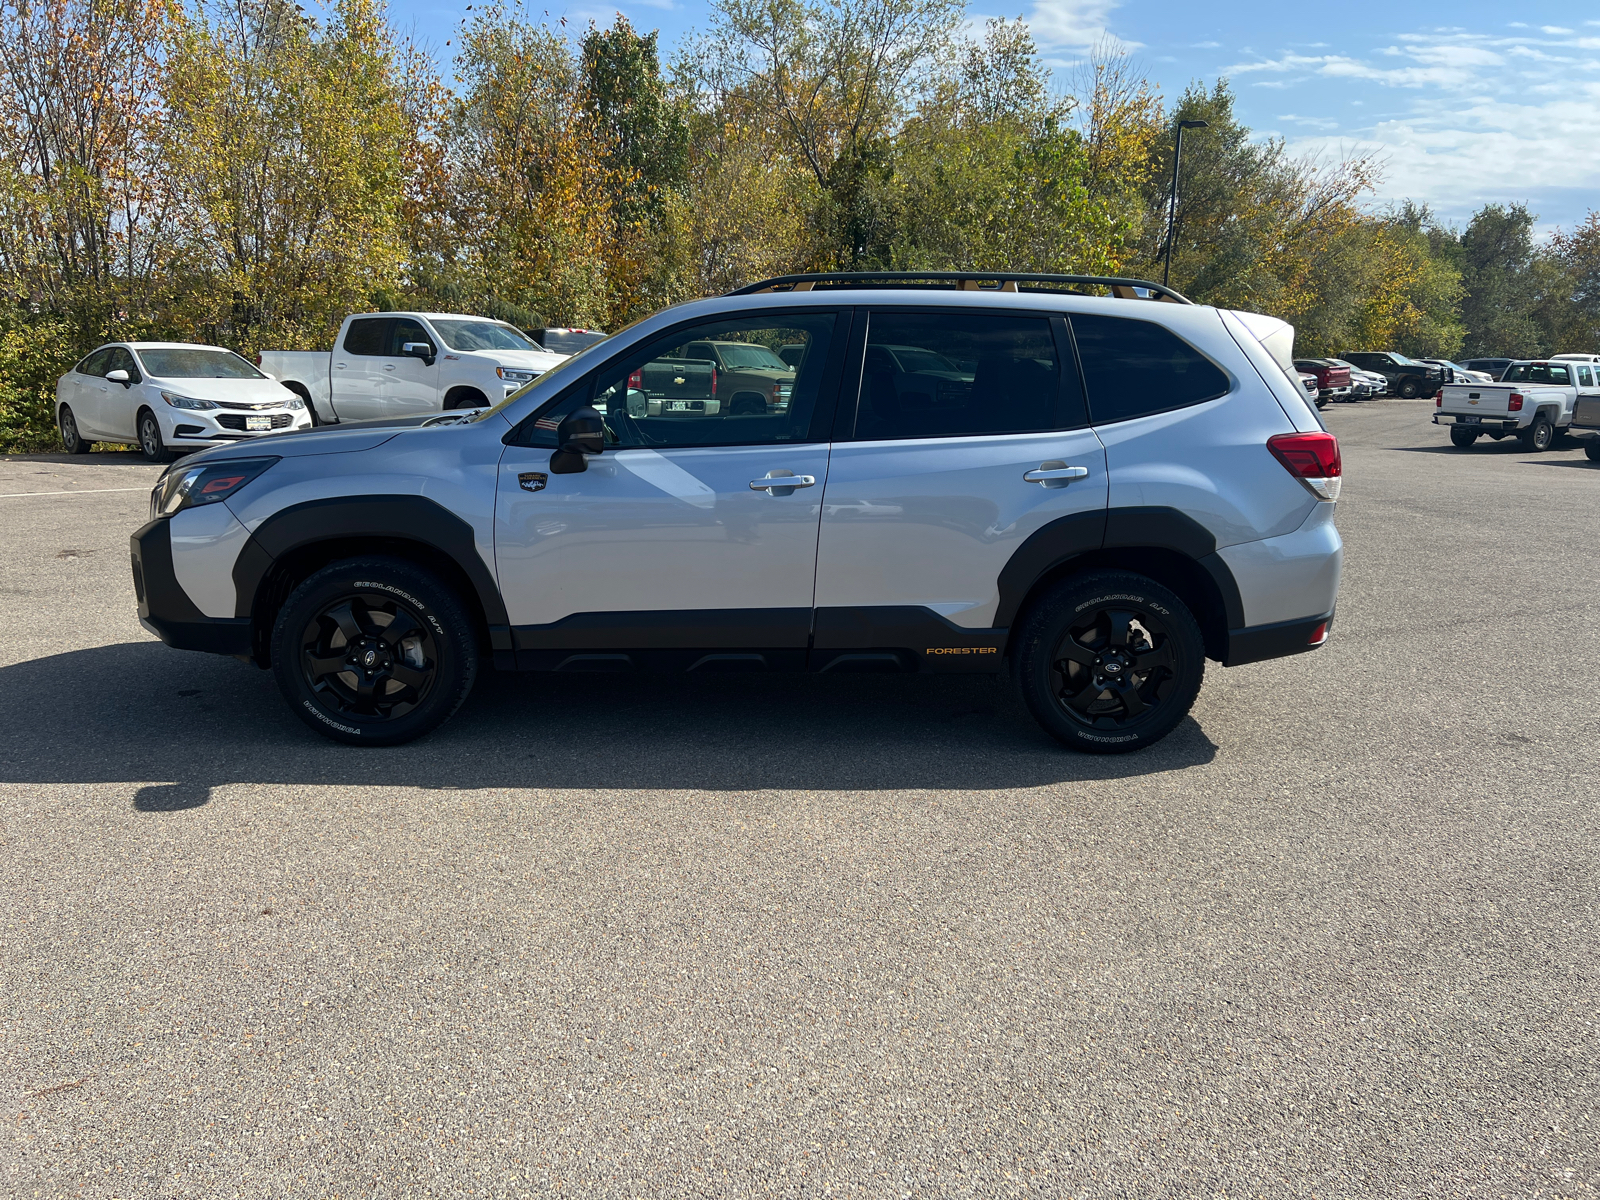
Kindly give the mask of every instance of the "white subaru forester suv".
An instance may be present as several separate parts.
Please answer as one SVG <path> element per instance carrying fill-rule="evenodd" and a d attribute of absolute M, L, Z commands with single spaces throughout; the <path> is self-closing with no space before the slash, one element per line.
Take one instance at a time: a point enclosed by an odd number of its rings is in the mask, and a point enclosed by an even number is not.
<path fill-rule="evenodd" d="M 462 705 L 483 660 L 505 671 L 746 671 L 1010 672 L 1042 727 L 1069 746 L 1098 753 L 1137 750 L 1165 736 L 1192 707 L 1208 657 L 1228 667 L 1315 649 L 1329 636 L 1342 560 L 1333 514 L 1342 476 L 1338 450 L 1291 371 L 1292 329 L 1274 319 L 1194 305 L 1162 286 L 1132 279 L 1004 275 L 795 275 L 667 309 L 578 354 L 488 411 L 421 424 L 339 426 L 207 451 L 172 467 L 154 490 L 150 521 L 131 538 L 141 620 L 170 646 L 240 656 L 273 670 L 284 696 L 310 728 L 349 744 L 395 744 L 434 730 Z M 797 374 L 782 411 L 651 416 L 639 389 L 704 368 L 686 350 L 706 340 L 782 348 Z"/>

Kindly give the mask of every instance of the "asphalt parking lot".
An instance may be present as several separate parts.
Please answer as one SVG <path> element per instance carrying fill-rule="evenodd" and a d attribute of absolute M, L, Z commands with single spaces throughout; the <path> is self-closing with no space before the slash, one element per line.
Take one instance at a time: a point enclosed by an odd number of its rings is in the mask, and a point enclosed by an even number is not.
<path fill-rule="evenodd" d="M 1452 450 L 1423 402 L 1382 401 L 1328 411 L 1344 448 L 1346 571 L 1334 639 L 1317 654 L 1209 674 L 1193 716 L 1156 750 L 1127 758 L 1081 758 L 1047 740 L 997 680 L 661 678 L 633 688 L 602 678 L 487 676 L 461 714 L 433 738 L 392 751 L 324 743 L 287 712 L 268 674 L 232 660 L 166 650 L 137 625 L 126 554 L 157 470 L 123 455 L 0 460 L 0 1117 L 0 1192 L 21 1197 L 687 1195 L 1592 1196 L 1599 1187 L 1596 891 L 1600 469 L 1572 450 L 1529 456 L 1512 442 Z"/>

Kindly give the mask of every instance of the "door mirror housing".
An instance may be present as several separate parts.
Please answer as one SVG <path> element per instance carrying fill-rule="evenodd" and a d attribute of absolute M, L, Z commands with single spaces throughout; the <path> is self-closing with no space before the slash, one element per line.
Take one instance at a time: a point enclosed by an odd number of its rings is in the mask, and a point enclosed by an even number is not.
<path fill-rule="evenodd" d="M 402 349 L 403 356 L 413 357 L 423 360 L 426 365 L 432 365 L 435 360 L 435 348 L 428 342 L 408 342 L 403 344 Z"/>
<path fill-rule="evenodd" d="M 587 469 L 586 455 L 597 455 L 603 453 L 605 444 L 605 420 L 597 410 L 587 405 L 576 409 L 561 421 L 557 429 L 557 448 L 551 459 L 551 472 L 555 474 L 580 473 Z"/>
<path fill-rule="evenodd" d="M 118 383 L 122 385 L 126 388 L 130 386 L 132 381 L 128 371 L 120 368 L 108 372 L 104 378 L 109 382 Z"/>

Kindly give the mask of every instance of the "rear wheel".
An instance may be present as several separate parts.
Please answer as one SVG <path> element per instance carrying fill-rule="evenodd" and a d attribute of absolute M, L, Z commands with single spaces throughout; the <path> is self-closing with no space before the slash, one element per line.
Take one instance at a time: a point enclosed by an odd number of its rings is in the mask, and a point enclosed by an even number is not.
<path fill-rule="evenodd" d="M 1061 582 L 1042 597 L 1023 622 L 1016 662 L 1019 686 L 1031 712 L 1045 730 L 1071 748 L 1093 753 L 1121 753 L 1141 749 L 1165 737 L 1188 713 L 1200 688 L 1204 670 L 1203 641 L 1196 621 L 1178 596 L 1144 576 L 1121 572 L 1097 572 Z"/>
<path fill-rule="evenodd" d="M 1584 445 L 1585 456 L 1592 462 L 1600 462 L 1600 438 L 1589 438 Z"/>
<path fill-rule="evenodd" d="M 1534 453 L 1546 451 L 1552 446 L 1555 438 L 1555 430 L 1553 425 L 1546 417 L 1540 416 L 1520 435 L 1526 452 Z"/>
<path fill-rule="evenodd" d="M 477 633 L 471 615 L 452 589 L 427 570 L 400 559 L 377 557 L 341 561 L 316 572 L 293 591 L 279 612 L 272 632 L 271 657 L 279 688 L 296 713 L 309 727 L 334 740 L 359 745 L 395 745 L 434 731 L 460 707 L 473 685 L 478 663 Z"/>
<path fill-rule="evenodd" d="M 1453 427 L 1450 431 L 1450 438 L 1453 445 L 1460 448 L 1468 448 L 1474 445 L 1479 435 L 1477 432 Z"/>
<path fill-rule="evenodd" d="M 137 418 L 137 432 L 141 451 L 146 460 L 153 463 L 161 463 L 170 462 L 175 456 L 165 445 L 158 420 L 150 409 L 140 409 Z"/>
<path fill-rule="evenodd" d="M 70 454 L 84 454 L 91 450 L 92 444 L 82 436 L 70 407 L 62 405 L 58 414 L 58 426 L 64 449 Z"/>

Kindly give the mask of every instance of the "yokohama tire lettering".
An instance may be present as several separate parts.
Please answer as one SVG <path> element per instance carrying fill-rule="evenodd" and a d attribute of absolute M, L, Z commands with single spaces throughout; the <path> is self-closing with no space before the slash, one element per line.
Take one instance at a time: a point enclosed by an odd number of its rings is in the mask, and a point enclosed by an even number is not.
<path fill-rule="evenodd" d="M 302 700 L 304 707 L 321 721 L 334 729 L 356 736 L 362 736 L 362 730 L 337 723 L 322 712 L 308 700 Z"/>

